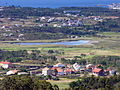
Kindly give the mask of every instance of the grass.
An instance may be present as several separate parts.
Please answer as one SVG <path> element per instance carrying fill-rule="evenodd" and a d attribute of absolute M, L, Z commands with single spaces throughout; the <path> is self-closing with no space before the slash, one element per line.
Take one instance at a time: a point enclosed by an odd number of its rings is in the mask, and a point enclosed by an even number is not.
<path fill-rule="evenodd" d="M 83 40 L 85 38 L 67 38 L 63 39 L 56 39 L 58 40 L 55 39 L 51 40 L 53 39 L 49 40 L 32 40 L 20 41 L 0 41 L 1 42 L 5 42 L 3 43 L 10 42 L 10 43 L 14 42 L 12 43 L 17 42 L 27 42 L 31 43 L 42 42 L 56 42 L 69 41 L 79 40 Z M 90 39 L 89 37 L 88 39 Z M 87 38 L 86 37 L 86 39 L 87 39 Z"/>
<path fill-rule="evenodd" d="M 120 33 L 106 32 L 102 33 L 99 34 L 106 36 L 111 35 L 112 37 L 99 38 L 95 37 L 83 37 L 76 39 L 68 39 L 52 40 L 45 40 L 29 41 L 23 41 L 26 42 L 52 42 L 59 41 L 80 40 L 89 40 L 93 42 L 93 44 L 83 45 L 74 46 L 60 45 L 18 45 L 12 44 L 0 43 L 0 49 L 9 50 L 38 50 L 45 51 L 52 50 L 56 50 L 66 53 L 62 56 L 68 58 L 70 58 L 75 57 L 73 56 L 78 56 L 82 53 L 87 53 L 85 54 L 94 53 L 96 55 L 115 55 L 119 56 L 120 54 L 119 55 L 120 51 L 120 38 L 117 38 Z M 98 43 L 94 43 L 94 41 L 98 41 Z"/>
<path fill-rule="evenodd" d="M 99 35 L 112 36 L 112 37 L 119 36 L 120 36 L 120 32 L 102 32 L 104 33 L 99 33 Z"/>
<path fill-rule="evenodd" d="M 60 90 L 67 88 L 69 88 L 69 83 L 77 80 L 78 79 L 70 79 L 64 78 L 60 78 L 60 80 L 59 81 L 47 80 L 49 82 L 53 85 L 55 85 L 55 84 L 59 86 Z"/>

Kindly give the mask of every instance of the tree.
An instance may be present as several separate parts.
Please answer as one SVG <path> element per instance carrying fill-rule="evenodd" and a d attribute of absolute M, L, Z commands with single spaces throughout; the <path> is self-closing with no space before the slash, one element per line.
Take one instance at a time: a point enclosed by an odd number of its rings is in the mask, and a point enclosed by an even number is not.
<path fill-rule="evenodd" d="M 53 86 L 52 85 L 51 83 L 47 82 L 44 80 L 40 80 L 37 78 L 32 78 L 29 76 L 9 76 L 11 77 L 6 77 L 2 80 L 0 82 L 0 90 L 59 90 L 58 86 L 57 85 Z"/>

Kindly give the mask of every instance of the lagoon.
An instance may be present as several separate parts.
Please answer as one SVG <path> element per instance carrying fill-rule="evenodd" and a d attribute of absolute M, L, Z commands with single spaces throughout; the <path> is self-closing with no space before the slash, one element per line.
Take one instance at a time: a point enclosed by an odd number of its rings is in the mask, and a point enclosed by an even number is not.
<path fill-rule="evenodd" d="M 81 45 L 88 44 L 90 42 L 86 40 L 79 40 L 77 41 L 69 41 L 55 42 L 47 42 L 49 43 L 45 42 L 20 42 L 10 43 L 12 44 L 25 45 Z"/>

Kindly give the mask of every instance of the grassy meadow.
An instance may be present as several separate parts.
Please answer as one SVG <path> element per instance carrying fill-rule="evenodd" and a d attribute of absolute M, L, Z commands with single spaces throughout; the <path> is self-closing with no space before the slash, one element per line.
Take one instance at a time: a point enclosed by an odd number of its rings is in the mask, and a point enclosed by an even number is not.
<path fill-rule="evenodd" d="M 61 90 L 67 88 L 69 88 L 69 83 L 77 80 L 78 79 L 70 79 L 64 78 L 60 78 L 60 80 L 59 81 L 47 80 L 49 82 L 53 85 L 58 85 L 60 89 Z"/>
<path fill-rule="evenodd" d="M 76 39 L 70 39 L 54 40 L 42 40 L 38 41 L 40 40 L 34 41 L 25 41 L 28 42 L 51 42 L 60 41 L 75 40 L 90 40 L 90 43 L 85 45 L 79 45 L 75 46 L 74 44 L 74 46 L 70 45 L 71 46 L 67 45 L 23 45 L 9 44 L 1 42 L 0 45 L 0 49 L 9 50 L 39 50 L 43 51 L 52 50 L 56 50 L 64 52 L 64 55 L 63 56 L 67 58 L 71 58 L 75 56 L 79 56 L 82 53 L 88 54 L 93 53 L 95 55 L 115 55 L 119 56 L 120 50 L 120 40 L 119 35 L 120 33 L 106 32 L 105 33 L 101 33 L 98 35 L 102 35 L 106 37 L 83 37 Z M 8 42 L 7 40 L 6 42 Z"/>

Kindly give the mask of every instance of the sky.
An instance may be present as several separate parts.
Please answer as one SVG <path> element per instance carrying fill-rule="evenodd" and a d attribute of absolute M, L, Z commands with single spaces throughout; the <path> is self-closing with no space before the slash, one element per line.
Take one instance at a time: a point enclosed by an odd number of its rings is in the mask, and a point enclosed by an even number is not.
<path fill-rule="evenodd" d="M 120 3 L 120 0 L 0 0 L 0 5 L 4 6 L 9 5 L 11 5 L 20 6 L 18 5 L 22 6 L 26 6 L 39 7 L 39 6 L 44 7 L 56 7 L 59 6 L 57 7 L 66 6 L 94 6 L 98 4 L 103 4 L 101 5 L 105 4 L 116 3 Z"/>

